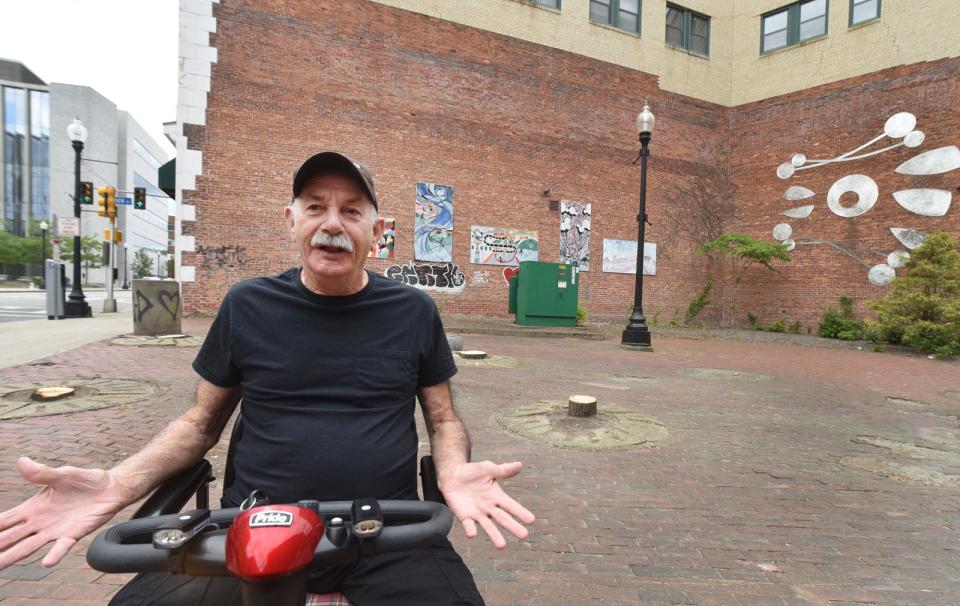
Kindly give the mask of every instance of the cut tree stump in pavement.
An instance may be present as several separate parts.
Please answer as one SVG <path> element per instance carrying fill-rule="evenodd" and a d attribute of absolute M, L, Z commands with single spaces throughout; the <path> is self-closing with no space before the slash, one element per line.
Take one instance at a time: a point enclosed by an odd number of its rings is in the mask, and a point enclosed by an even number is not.
<path fill-rule="evenodd" d="M 579 395 L 574 395 L 569 397 L 568 402 L 568 416 L 577 417 L 589 417 L 597 414 L 597 399 L 591 396 Z"/>

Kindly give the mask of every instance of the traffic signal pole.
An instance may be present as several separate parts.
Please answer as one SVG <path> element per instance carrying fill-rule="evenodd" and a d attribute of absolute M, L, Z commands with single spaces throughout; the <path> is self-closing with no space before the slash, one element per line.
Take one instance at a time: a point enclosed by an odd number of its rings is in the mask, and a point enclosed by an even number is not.
<path fill-rule="evenodd" d="M 106 297 L 103 304 L 103 313 L 117 312 L 117 303 L 113 296 L 113 268 L 115 256 L 116 226 L 116 189 L 111 186 L 99 188 L 101 199 L 98 203 L 104 208 L 98 213 L 109 218 L 110 226 L 107 231 L 108 249 L 108 257 L 105 270 Z"/>

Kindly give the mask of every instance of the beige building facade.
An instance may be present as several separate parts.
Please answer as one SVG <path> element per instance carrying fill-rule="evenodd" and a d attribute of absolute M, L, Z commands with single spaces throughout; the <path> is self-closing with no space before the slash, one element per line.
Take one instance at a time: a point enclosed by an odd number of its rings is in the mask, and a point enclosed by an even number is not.
<path fill-rule="evenodd" d="M 614 8 L 629 8 L 635 1 L 639 6 L 639 32 L 606 24 L 596 16 L 610 0 L 373 0 L 380 3 L 593 58 L 658 76 L 661 89 L 706 101 L 732 107 L 902 65 L 960 56 L 960 38 L 954 29 L 960 21 L 960 2 L 949 0 L 813 0 L 802 2 L 771 0 L 614 0 Z M 702 54 L 667 43 L 668 6 L 709 18 L 708 53 Z M 765 16 L 770 27 L 778 24 L 774 14 L 782 11 L 799 21 L 801 10 L 812 18 L 805 24 L 814 35 L 808 39 L 766 52 L 762 50 Z M 861 15 L 879 14 L 856 24 L 851 17 L 854 9 Z M 818 33 L 820 14 L 825 22 L 825 34 Z"/>

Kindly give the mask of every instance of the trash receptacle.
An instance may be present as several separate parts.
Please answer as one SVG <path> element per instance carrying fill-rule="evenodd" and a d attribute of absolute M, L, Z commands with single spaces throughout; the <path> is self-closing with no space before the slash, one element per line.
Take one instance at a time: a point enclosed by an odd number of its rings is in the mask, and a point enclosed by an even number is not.
<path fill-rule="evenodd" d="M 60 319 L 64 318 L 65 292 L 64 283 L 62 278 L 64 270 L 64 264 L 53 260 L 45 260 L 44 276 L 46 292 L 46 301 L 47 315 L 49 320 Z"/>
<path fill-rule="evenodd" d="M 516 280 L 516 323 L 522 325 L 557 326 L 576 326 L 576 316 L 579 284 L 576 268 L 569 264 L 527 261 L 520 264 L 520 270 Z"/>

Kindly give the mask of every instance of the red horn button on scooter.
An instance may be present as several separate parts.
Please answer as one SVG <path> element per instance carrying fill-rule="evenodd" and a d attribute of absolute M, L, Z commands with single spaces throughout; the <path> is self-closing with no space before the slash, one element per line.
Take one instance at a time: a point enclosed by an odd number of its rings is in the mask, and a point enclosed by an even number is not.
<path fill-rule="evenodd" d="M 317 545 L 323 533 L 323 522 L 315 512 L 307 508 L 291 505 L 266 505 L 252 508 L 238 515 L 229 529 L 226 542 L 226 566 L 231 573 L 245 580 L 265 580 L 297 571 L 311 562 Z"/>

